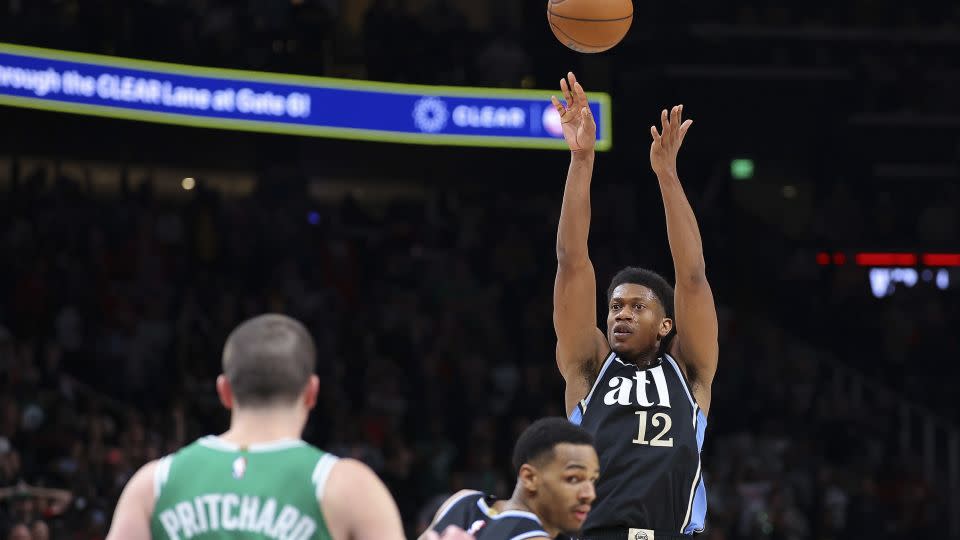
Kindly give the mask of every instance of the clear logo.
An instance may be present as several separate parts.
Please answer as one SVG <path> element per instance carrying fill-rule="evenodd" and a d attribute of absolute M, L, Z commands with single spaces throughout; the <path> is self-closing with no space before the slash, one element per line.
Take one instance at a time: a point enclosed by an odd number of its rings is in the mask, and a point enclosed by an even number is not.
<path fill-rule="evenodd" d="M 413 116 L 416 127 L 423 132 L 434 133 L 441 131 L 446 125 L 449 115 L 447 107 L 444 101 L 434 97 L 424 97 L 416 102 L 413 109 Z"/>

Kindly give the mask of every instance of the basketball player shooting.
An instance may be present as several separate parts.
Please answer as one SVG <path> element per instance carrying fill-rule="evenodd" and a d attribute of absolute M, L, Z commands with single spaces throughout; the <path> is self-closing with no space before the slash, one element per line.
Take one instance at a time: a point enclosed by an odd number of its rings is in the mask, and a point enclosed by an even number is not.
<path fill-rule="evenodd" d="M 561 84 L 565 105 L 554 96 L 553 103 L 561 117 L 564 136 L 572 153 L 565 186 L 556 245 L 558 264 L 554 293 L 554 324 L 557 337 L 557 364 L 566 383 L 565 402 L 570 420 L 594 435 L 601 471 L 594 507 L 584 525 L 582 538 L 593 540 L 658 540 L 688 537 L 703 530 L 706 512 L 706 491 L 701 475 L 700 456 L 718 358 L 718 325 L 713 297 L 706 275 L 701 239 L 695 216 L 685 196 L 677 172 L 676 156 L 692 122 L 682 120 L 682 105 L 661 112 L 661 129 L 651 126 L 650 162 L 658 180 L 665 210 L 668 239 L 675 269 L 675 291 L 663 277 L 647 269 L 626 267 L 613 277 L 606 293 L 606 334 L 597 328 L 596 276 L 587 250 L 591 214 L 590 191 L 594 160 L 595 124 L 583 89 L 571 72 Z M 644 211 L 625 199 L 612 212 Z M 616 238 L 611 241 L 635 241 L 642 250 L 641 239 Z"/>

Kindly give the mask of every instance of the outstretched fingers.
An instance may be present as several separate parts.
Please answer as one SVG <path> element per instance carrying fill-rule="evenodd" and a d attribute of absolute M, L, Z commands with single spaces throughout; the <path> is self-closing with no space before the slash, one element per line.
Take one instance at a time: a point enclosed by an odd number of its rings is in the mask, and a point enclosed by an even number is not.
<path fill-rule="evenodd" d="M 588 108 L 589 106 L 585 92 L 585 91 L 578 81 L 574 86 L 575 94 L 578 106 L 584 108 Z"/>
<path fill-rule="evenodd" d="M 565 102 L 565 106 L 568 108 L 572 108 L 574 103 L 573 101 L 573 97 L 571 93 L 570 88 L 567 83 L 566 79 L 561 79 L 560 84 L 563 95 Z"/>
<path fill-rule="evenodd" d="M 661 136 L 668 144 L 674 141 L 681 142 L 692 121 L 689 120 L 683 121 L 682 118 L 683 105 L 675 105 L 670 110 L 664 109 L 661 112 L 661 126 L 662 124 Z"/>
<path fill-rule="evenodd" d="M 551 101 L 554 107 L 561 116 L 565 115 L 566 110 L 564 106 L 560 103 L 556 96 L 551 96 Z"/>
<path fill-rule="evenodd" d="M 571 94 L 572 103 L 568 105 L 572 108 L 573 107 L 578 107 L 584 105 L 579 99 L 579 94 L 577 91 L 578 84 L 575 74 L 571 71 L 572 72 L 568 72 L 567 77 Z"/>
<path fill-rule="evenodd" d="M 690 119 L 686 119 L 682 124 L 679 131 L 679 142 L 682 143 L 684 138 L 686 134 L 693 122 L 694 121 Z"/>

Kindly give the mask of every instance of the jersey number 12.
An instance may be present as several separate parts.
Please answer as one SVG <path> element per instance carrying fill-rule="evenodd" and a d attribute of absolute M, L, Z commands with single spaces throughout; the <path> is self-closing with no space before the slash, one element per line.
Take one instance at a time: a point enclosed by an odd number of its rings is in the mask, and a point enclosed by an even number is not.
<path fill-rule="evenodd" d="M 660 412 L 653 414 L 651 420 L 653 428 L 658 428 L 662 425 L 663 426 L 660 432 L 650 440 L 646 440 L 646 436 L 648 415 L 648 411 L 635 411 L 639 418 L 638 437 L 631 442 L 641 445 L 648 445 L 656 447 L 673 447 L 673 438 L 663 439 L 670 429 L 672 425 L 671 417 L 667 414 Z"/>

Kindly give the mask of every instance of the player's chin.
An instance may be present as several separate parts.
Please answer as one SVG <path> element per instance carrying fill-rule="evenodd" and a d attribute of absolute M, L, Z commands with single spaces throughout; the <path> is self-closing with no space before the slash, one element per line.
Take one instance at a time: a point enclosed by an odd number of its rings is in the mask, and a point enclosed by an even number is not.
<path fill-rule="evenodd" d="M 619 355 L 621 355 L 629 353 L 631 349 L 628 342 L 611 338 L 608 341 L 610 347 L 613 351 Z"/>
<path fill-rule="evenodd" d="M 569 523 L 566 523 L 561 526 L 561 531 L 562 535 L 573 538 L 579 537 L 582 531 L 584 521 L 580 521 L 575 519 L 576 518 L 571 518 Z"/>
<path fill-rule="evenodd" d="M 563 524 L 563 533 L 568 536 L 577 536 L 580 532 L 587 518 L 588 512 L 581 509 L 573 509 L 569 515 L 567 522 Z"/>
<path fill-rule="evenodd" d="M 611 348 L 618 356 L 626 358 L 631 358 L 636 355 L 639 351 L 644 350 L 642 346 L 629 340 L 611 340 L 609 343 Z"/>

